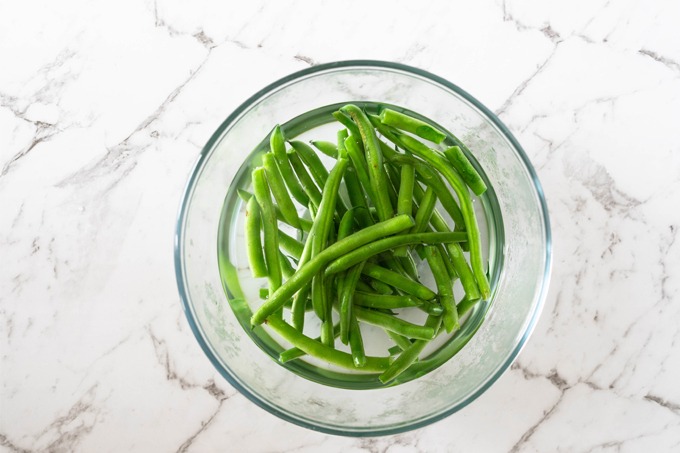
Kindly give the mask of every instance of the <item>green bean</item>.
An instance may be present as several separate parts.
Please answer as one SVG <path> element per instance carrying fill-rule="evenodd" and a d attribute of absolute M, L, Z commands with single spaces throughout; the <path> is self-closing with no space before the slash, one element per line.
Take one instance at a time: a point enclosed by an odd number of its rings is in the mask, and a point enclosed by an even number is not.
<path fill-rule="evenodd" d="M 287 223 L 300 230 L 301 227 L 297 210 L 289 195 L 276 162 L 275 156 L 271 153 L 267 153 L 262 156 L 263 166 L 273 195 L 277 202 L 283 216 Z"/>
<path fill-rule="evenodd" d="M 337 202 L 339 187 L 345 170 L 348 164 L 348 159 L 341 158 L 336 161 L 336 165 L 333 168 L 324 187 L 321 202 L 314 223 L 318 226 L 312 239 L 311 259 L 317 255 L 325 248 L 335 212 L 335 207 Z M 323 281 L 323 273 L 312 279 L 312 300 L 316 313 L 323 322 L 326 318 L 327 308 L 326 299 L 320 292 L 324 286 Z"/>
<path fill-rule="evenodd" d="M 291 323 L 294 328 L 300 332 L 302 332 L 304 328 L 305 314 L 307 306 L 308 297 L 311 289 L 309 285 L 305 285 L 296 293 L 292 300 L 291 313 Z"/>
<path fill-rule="evenodd" d="M 279 260 L 282 276 L 287 279 L 295 273 L 295 269 L 292 266 L 290 262 L 285 254 L 279 250 Z"/>
<path fill-rule="evenodd" d="M 279 259 L 278 229 L 269 188 L 265 174 L 265 170 L 260 166 L 252 172 L 253 187 L 255 198 L 260 208 L 264 235 L 264 254 L 269 282 L 270 295 L 280 287 L 282 283 L 282 277 Z"/>
<path fill-rule="evenodd" d="M 304 351 L 296 347 L 294 347 L 281 352 L 278 359 L 280 363 L 285 363 L 307 355 Z M 333 328 L 333 334 L 334 338 L 338 337 L 340 333 L 340 328 L 339 324 L 335 324 Z M 314 341 L 320 342 L 322 337 L 315 337 Z"/>
<path fill-rule="evenodd" d="M 395 344 L 395 345 L 389 348 L 388 347 L 388 352 L 391 357 L 397 355 L 403 351 L 403 348 L 401 347 L 397 344 Z"/>
<path fill-rule="evenodd" d="M 292 170 L 287 155 L 285 147 L 285 140 L 279 126 L 277 125 L 270 135 L 270 148 L 274 155 L 283 178 L 290 192 L 296 200 L 304 206 L 308 204 L 309 200 L 298 180 Z"/>
<path fill-rule="evenodd" d="M 352 359 L 355 367 L 367 370 L 368 360 L 365 354 L 361 331 L 354 311 L 351 312 L 349 337 L 349 341 Z"/>
<path fill-rule="evenodd" d="M 373 288 L 365 282 L 361 280 L 360 280 L 358 281 L 357 282 L 356 289 L 360 291 L 366 292 L 370 292 L 369 293 L 373 291 Z"/>
<path fill-rule="evenodd" d="M 278 231 L 279 243 L 280 247 L 287 252 L 294 258 L 297 260 L 299 260 L 302 254 L 304 248 L 304 244 L 297 240 L 293 238 L 284 232 L 280 230 Z"/>
<path fill-rule="evenodd" d="M 386 329 L 409 338 L 424 339 L 432 339 L 435 333 L 434 329 L 430 327 L 414 324 L 404 320 L 375 310 L 363 308 L 355 304 L 354 311 L 358 320 Z"/>
<path fill-rule="evenodd" d="M 254 197 L 249 199 L 246 206 L 246 227 L 245 227 L 247 251 L 252 277 L 257 278 L 267 276 L 267 269 L 261 241 L 261 215 L 259 206 Z"/>
<path fill-rule="evenodd" d="M 346 353 L 326 346 L 302 334 L 281 319 L 275 318 L 270 318 L 267 324 L 284 339 L 294 346 L 300 349 L 311 356 L 332 364 L 345 368 L 351 369 L 355 369 L 355 365 L 352 356 Z M 365 357 L 365 361 L 362 369 L 368 372 L 383 372 L 389 365 L 390 357 Z"/>
<path fill-rule="evenodd" d="M 429 301 L 425 301 L 417 307 L 427 313 L 433 315 L 441 315 L 444 311 L 442 306 L 437 301 L 436 299 Z"/>
<path fill-rule="evenodd" d="M 364 147 L 372 191 L 376 197 L 374 201 L 378 214 L 379 220 L 384 221 L 394 216 L 394 210 L 390 201 L 387 189 L 387 178 L 383 166 L 383 159 L 381 149 L 374 129 L 365 113 L 355 105 L 347 104 L 341 108 L 341 111 L 349 115 L 354 121 L 359 129 Z"/>
<path fill-rule="evenodd" d="M 435 280 L 438 290 L 440 302 L 444 309 L 443 318 L 443 323 L 448 334 L 459 328 L 458 316 L 454 299 L 453 290 L 453 284 L 446 269 L 441 255 L 438 249 L 432 246 L 427 246 L 425 249 L 426 258 Z"/>
<path fill-rule="evenodd" d="M 473 273 L 476 279 L 483 299 L 488 299 L 490 295 L 490 288 L 484 268 L 482 255 L 480 235 L 475 213 L 467 187 L 458 174 L 441 154 L 429 148 L 417 140 L 407 135 L 402 134 L 380 124 L 376 126 L 382 135 L 394 143 L 420 157 L 431 165 L 444 176 L 456 193 L 460 202 L 466 229 L 469 236 L 468 240 L 469 244 L 471 265 Z"/>
<path fill-rule="evenodd" d="M 409 216 L 401 215 L 365 228 L 341 240 L 330 246 L 304 264 L 299 266 L 297 272 L 289 279 L 251 316 L 251 325 L 259 325 L 270 315 L 283 305 L 287 299 L 291 297 L 316 275 L 325 266 L 332 261 L 377 239 L 397 233 L 413 226 L 415 221 Z M 457 235 L 461 233 L 447 233 Z M 434 235 L 443 233 L 430 233 Z"/>
<path fill-rule="evenodd" d="M 311 203 L 318 208 L 321 201 L 321 193 L 319 189 L 313 181 L 299 156 L 295 150 L 290 150 L 287 154 L 288 160 L 298 178 L 302 188 Z M 304 205 L 310 204 L 308 203 Z"/>
<path fill-rule="evenodd" d="M 392 288 L 388 285 L 378 280 L 373 279 L 369 279 L 369 284 L 372 289 L 379 294 L 384 295 L 389 295 L 393 294 L 393 292 Z"/>
<path fill-rule="evenodd" d="M 479 303 L 480 299 L 471 300 L 465 297 L 458 303 L 457 308 L 457 312 L 460 319 L 467 314 L 475 305 Z"/>
<path fill-rule="evenodd" d="M 348 344 L 351 319 L 351 312 L 355 296 L 356 284 L 361 274 L 364 264 L 365 263 L 359 263 L 347 271 L 344 281 L 340 299 L 339 302 L 340 324 L 341 329 L 340 338 L 342 343 Z"/>
<path fill-rule="evenodd" d="M 388 197 L 393 214 L 396 210 L 398 205 L 398 193 L 397 191 L 387 176 L 387 171 L 385 167 L 383 171 L 385 175 L 385 186 L 387 191 Z"/>
<path fill-rule="evenodd" d="M 347 151 L 345 145 L 345 141 L 348 137 L 348 134 L 347 129 L 342 129 L 337 132 L 337 141 L 338 157 L 347 157 Z"/>
<path fill-rule="evenodd" d="M 480 175 L 463 152 L 459 146 L 454 146 L 445 150 L 444 153 L 452 165 L 458 172 L 463 180 L 478 197 L 486 191 L 487 187 Z"/>
<path fill-rule="evenodd" d="M 430 221 L 437 199 L 434 190 L 430 187 L 428 187 L 418 209 L 415 220 L 416 224 L 411 231 L 414 233 L 421 233 L 425 231 Z"/>
<path fill-rule="evenodd" d="M 323 282 L 324 296 L 323 305 L 325 312 L 322 322 L 321 329 L 321 341 L 325 346 L 334 347 L 335 336 L 333 334 L 333 316 L 332 318 L 333 305 L 331 301 L 331 297 L 332 287 L 329 281 L 326 278 Z"/>
<path fill-rule="evenodd" d="M 356 209 L 352 208 L 345 213 L 342 218 L 338 228 L 337 236 L 337 240 L 343 239 L 351 234 L 354 224 L 354 220 Z"/>
<path fill-rule="evenodd" d="M 350 136 L 345 141 L 345 148 L 350 159 L 351 159 L 353 166 L 356 170 L 356 174 L 361 184 L 363 189 L 371 200 L 375 203 L 375 197 L 370 181 L 370 177 L 367 164 L 365 158 Z"/>
<path fill-rule="evenodd" d="M 294 140 L 288 142 L 295 150 L 309 169 L 312 176 L 319 188 L 323 188 L 329 175 L 329 173 L 314 150 L 310 146 L 303 142 Z"/>
<path fill-rule="evenodd" d="M 402 267 L 405 271 L 407 276 L 411 277 L 414 281 L 418 281 L 420 278 L 416 265 L 410 253 L 408 253 L 402 257 L 397 257 L 398 262 L 400 263 Z"/>
<path fill-rule="evenodd" d="M 478 286 L 473 274 L 464 256 L 463 251 L 459 244 L 452 243 L 450 244 L 446 244 L 448 255 L 456 272 L 459 277 L 465 293 L 468 298 L 472 300 L 477 300 L 481 298 Z"/>
<path fill-rule="evenodd" d="M 334 143 L 326 141 L 309 141 L 312 145 L 324 154 L 332 158 L 338 159 L 339 155 L 337 146 Z"/>
<path fill-rule="evenodd" d="M 416 307 L 422 304 L 423 301 L 409 295 L 404 296 L 400 295 L 388 295 L 365 293 L 357 291 L 354 295 L 354 303 L 361 306 L 371 308 L 377 308 L 394 309 L 410 307 Z M 352 269 L 356 269 L 355 265 Z"/>
<path fill-rule="evenodd" d="M 429 340 L 416 340 L 395 359 L 385 371 L 379 377 L 380 381 L 384 383 L 390 382 L 412 365 L 417 359 L 429 342 Z M 430 315 L 426 321 L 425 325 L 432 328 L 435 331 L 437 331 L 441 322 L 441 316 L 434 316 Z"/>
<path fill-rule="evenodd" d="M 330 275 L 344 270 L 361 261 L 364 261 L 375 255 L 402 245 L 421 244 L 419 243 L 434 244 L 450 242 L 460 242 L 466 240 L 468 234 L 464 232 L 453 232 L 451 233 L 413 233 L 400 235 L 386 238 L 372 242 L 356 249 L 337 259 L 327 267 L 326 274 Z"/>
<path fill-rule="evenodd" d="M 350 117 L 343 112 L 339 111 L 333 112 L 333 117 L 342 124 L 349 130 L 349 135 L 360 150 L 363 156 L 364 150 L 364 146 L 362 140 L 360 131 L 358 127 Z"/>
<path fill-rule="evenodd" d="M 430 300 L 437 296 L 435 293 L 425 286 L 395 272 L 372 263 L 366 263 L 364 266 L 363 273 L 375 279 L 388 284 L 406 293 L 423 300 Z"/>
<path fill-rule="evenodd" d="M 356 170 L 352 164 L 346 169 L 344 177 L 345 183 L 345 187 L 349 196 L 350 202 L 356 212 L 355 216 L 357 225 L 362 228 L 372 225 L 374 223 L 370 215 L 367 204 L 364 192 L 359 181 Z"/>
<path fill-rule="evenodd" d="M 305 232 L 309 232 L 311 228 L 312 222 L 306 219 L 302 218 L 298 218 L 300 225 L 299 229 Z M 254 195 L 247 191 L 246 190 L 238 189 L 237 192 L 239 196 L 243 201 L 247 203 Z M 277 220 L 281 221 L 291 226 L 293 226 L 284 218 L 283 214 L 278 206 L 274 205 Z"/>
<path fill-rule="evenodd" d="M 413 188 L 415 181 L 415 170 L 413 166 L 409 164 L 404 164 L 401 168 L 400 180 L 397 207 L 397 214 L 412 214 L 413 202 Z M 395 256 L 405 256 L 408 252 L 408 247 L 400 247 L 394 251 Z"/>
<path fill-rule="evenodd" d="M 265 300 L 263 299 L 267 299 L 269 295 L 269 289 L 267 288 L 260 288 L 259 291 L 259 298 Z"/>
<path fill-rule="evenodd" d="M 393 332 L 389 330 L 385 330 L 385 331 L 390 338 L 396 343 L 396 345 L 399 349 L 400 350 L 404 350 L 408 348 L 412 344 L 410 340 L 407 338 L 403 336 Z"/>
<path fill-rule="evenodd" d="M 420 137 L 433 142 L 439 144 L 446 138 L 445 134 L 429 124 L 425 122 L 399 112 L 389 109 L 384 109 L 380 115 L 381 122 L 385 124 L 414 134 Z"/>

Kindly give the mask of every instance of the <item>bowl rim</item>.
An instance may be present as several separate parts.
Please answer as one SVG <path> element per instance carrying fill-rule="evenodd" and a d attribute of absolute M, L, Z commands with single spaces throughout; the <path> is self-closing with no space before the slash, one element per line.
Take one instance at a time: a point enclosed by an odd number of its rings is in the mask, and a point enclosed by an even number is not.
<path fill-rule="evenodd" d="M 219 373 L 235 388 L 250 401 L 273 415 L 299 426 L 328 434 L 357 437 L 366 437 L 390 435 L 418 429 L 441 420 L 466 407 L 490 388 L 511 365 L 522 350 L 534 330 L 543 308 L 547 296 L 552 268 L 552 236 L 547 205 L 543 189 L 534 168 L 522 147 L 513 135 L 494 113 L 463 89 L 449 81 L 427 71 L 400 63 L 377 60 L 345 60 L 316 65 L 290 74 L 267 85 L 245 100 L 222 122 L 203 147 L 191 170 L 190 175 L 183 191 L 175 225 L 174 248 L 175 274 L 182 307 L 190 327 L 202 350 Z M 347 429 L 325 425 L 317 425 L 295 417 L 273 405 L 269 405 L 246 388 L 225 369 L 207 344 L 191 311 L 189 297 L 184 283 L 186 277 L 182 259 L 184 226 L 186 222 L 187 208 L 195 185 L 204 164 L 215 144 L 221 138 L 224 131 L 253 103 L 266 94 L 294 80 L 319 72 L 350 67 L 358 67 L 397 70 L 428 79 L 453 91 L 475 107 L 497 127 L 514 148 L 529 174 L 533 183 L 542 213 L 546 241 L 544 270 L 537 302 L 526 328 L 515 347 L 505 360 L 482 386 L 465 398 L 462 402 L 443 411 L 411 422 L 394 426 L 366 429 L 357 428 Z"/>

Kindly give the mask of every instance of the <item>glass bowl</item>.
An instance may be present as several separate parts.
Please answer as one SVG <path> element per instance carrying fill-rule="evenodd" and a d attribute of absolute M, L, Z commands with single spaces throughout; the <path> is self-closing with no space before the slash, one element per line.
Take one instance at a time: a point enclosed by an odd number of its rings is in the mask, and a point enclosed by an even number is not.
<path fill-rule="evenodd" d="M 179 211 L 175 243 L 175 264 L 179 292 L 188 321 L 205 354 L 226 380 L 257 405 L 286 420 L 311 429 L 348 436 L 374 436 L 400 432 L 427 425 L 463 408 L 486 390 L 509 367 L 529 337 L 540 314 L 548 286 L 551 264 L 551 241 L 548 214 L 540 183 L 523 149 L 495 115 L 460 88 L 435 75 L 405 65 L 376 61 L 348 61 L 321 65 L 292 74 L 264 88 L 241 105 L 222 124 L 204 147 L 189 178 Z M 491 189 L 475 203 L 488 255 L 492 295 L 490 300 L 476 306 L 462 330 L 429 356 L 441 364 L 424 376 L 411 375 L 396 385 L 381 387 L 376 379 L 358 379 L 314 363 L 297 360 L 282 366 L 275 358 L 287 346 L 256 335 L 232 309 L 234 290 L 245 293 L 245 299 L 257 298 L 257 283 L 248 277 L 241 215 L 243 208 L 236 195 L 250 169 L 244 164 L 254 151 L 261 150 L 273 125 L 280 123 L 288 138 L 305 133 L 299 126 L 319 118 L 313 137 L 332 140 L 330 136 L 319 137 L 316 132 L 322 132 L 330 105 L 350 102 L 392 104 L 420 113 L 458 136 L 471 150 Z M 232 275 L 240 288 L 223 286 L 224 274 Z M 218 261 L 218 252 L 229 259 Z"/>

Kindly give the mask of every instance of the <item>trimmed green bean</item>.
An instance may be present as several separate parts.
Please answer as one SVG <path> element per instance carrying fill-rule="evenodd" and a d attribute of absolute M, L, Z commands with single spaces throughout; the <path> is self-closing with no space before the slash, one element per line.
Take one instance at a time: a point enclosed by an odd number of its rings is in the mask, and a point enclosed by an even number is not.
<path fill-rule="evenodd" d="M 400 351 L 406 349 L 412 345 L 411 341 L 407 338 L 403 336 L 393 332 L 389 330 L 385 330 L 388 336 L 396 343 L 396 347 L 398 347 Z M 391 352 L 390 355 L 394 355 Z"/>
<path fill-rule="evenodd" d="M 410 233 L 386 238 L 372 242 L 356 249 L 337 259 L 328 266 L 326 270 L 326 274 L 330 275 L 344 270 L 361 261 L 364 261 L 375 255 L 402 245 L 421 244 L 434 244 L 452 242 L 460 242 L 467 239 L 467 233 L 463 232 L 441 233 Z"/>
<path fill-rule="evenodd" d="M 402 373 L 414 363 L 427 345 L 430 340 L 416 340 L 395 359 L 390 365 L 387 370 L 380 375 L 379 378 L 383 383 L 387 383 L 393 380 Z M 437 331 L 441 322 L 441 316 L 434 316 L 430 315 L 426 321 L 425 325 L 431 327 L 435 331 Z"/>
<path fill-rule="evenodd" d="M 363 189 L 371 200 L 375 203 L 376 194 L 375 196 L 370 180 L 370 177 L 366 160 L 360 150 L 356 145 L 351 137 L 348 137 L 345 141 L 345 148 L 350 159 L 351 159 L 353 166 L 356 170 L 356 174 L 361 184 Z"/>
<path fill-rule="evenodd" d="M 444 153 L 447 158 L 452 165 L 458 172 L 463 180 L 477 196 L 481 195 L 487 190 L 487 186 L 477 171 L 463 152 L 460 147 L 454 146 L 445 150 Z"/>
<path fill-rule="evenodd" d="M 372 287 L 367 283 L 361 280 L 357 281 L 356 289 L 360 291 L 367 292 L 369 293 L 374 291 Z"/>
<path fill-rule="evenodd" d="M 268 325 L 284 339 L 299 349 L 312 356 L 324 361 L 344 368 L 355 369 L 355 364 L 352 355 L 346 353 L 326 346 L 319 342 L 302 334 L 288 324 L 284 320 L 277 318 L 269 318 Z M 362 369 L 369 372 L 381 372 L 387 369 L 390 361 L 389 357 L 366 357 Z"/>
<path fill-rule="evenodd" d="M 415 221 L 409 216 L 401 215 L 365 228 L 341 240 L 330 246 L 304 264 L 299 266 L 297 272 L 289 279 L 263 304 L 256 310 L 251 318 L 251 325 L 259 325 L 270 315 L 283 305 L 287 299 L 291 297 L 308 282 L 325 266 L 332 261 L 349 253 L 379 238 L 395 234 L 413 226 Z M 461 233 L 447 233 L 459 235 Z M 434 235 L 443 233 L 430 233 Z"/>
<path fill-rule="evenodd" d="M 432 246 L 427 246 L 425 249 L 426 258 L 435 280 L 438 290 L 440 303 L 444 309 L 443 318 L 443 323 L 448 334 L 459 328 L 458 316 L 454 299 L 453 290 L 453 283 L 446 269 L 441 255 L 438 249 Z"/>
<path fill-rule="evenodd" d="M 338 228 L 337 236 L 337 240 L 341 240 L 350 235 L 354 226 L 354 220 L 356 209 L 352 208 L 345 213 L 342 218 Z"/>
<path fill-rule="evenodd" d="M 302 188 L 311 203 L 312 203 L 317 209 L 321 201 L 321 192 L 314 182 L 305 168 L 304 164 L 295 150 L 290 150 L 287 154 L 288 160 L 298 178 Z M 310 204 L 308 203 L 304 205 Z"/>
<path fill-rule="evenodd" d="M 278 359 L 280 363 L 284 363 L 303 357 L 307 354 L 302 350 L 296 347 L 294 347 L 281 352 Z M 334 338 L 338 337 L 340 333 L 340 324 L 335 324 L 333 328 L 333 334 Z M 314 338 L 314 341 L 321 342 L 321 336 Z"/>
<path fill-rule="evenodd" d="M 261 231 L 262 227 L 260 207 L 254 197 L 248 200 L 246 207 L 246 225 L 245 229 L 248 260 L 253 278 L 267 277 L 267 268 L 263 252 L 261 237 Z"/>
<path fill-rule="evenodd" d="M 389 109 L 384 109 L 380 114 L 380 119 L 382 123 L 414 134 L 420 137 L 433 142 L 439 144 L 446 138 L 445 134 L 429 124 L 425 122 L 400 112 Z"/>
<path fill-rule="evenodd" d="M 355 216 L 357 225 L 362 228 L 372 225 L 374 223 L 370 215 L 365 195 L 358 178 L 356 169 L 353 165 L 349 165 L 344 174 L 345 187 L 349 196 L 350 202 L 356 212 Z"/>
<path fill-rule="evenodd" d="M 353 362 L 355 367 L 367 370 L 368 358 L 365 354 L 362 335 L 355 313 L 352 310 L 351 315 L 349 337 L 349 343 Z"/>
<path fill-rule="evenodd" d="M 263 165 L 271 191 L 286 222 L 296 228 L 301 229 L 299 217 L 295 206 L 289 195 L 282 177 L 274 155 L 270 153 L 267 153 L 262 156 Z"/>
<path fill-rule="evenodd" d="M 437 296 L 435 293 L 425 286 L 419 283 L 390 270 L 372 263 L 366 263 L 363 270 L 363 274 L 367 275 L 375 279 L 388 284 L 406 293 L 423 300 L 430 300 Z"/>
<path fill-rule="evenodd" d="M 449 183 L 456 193 L 460 202 L 466 229 L 469 236 L 468 240 L 470 251 L 471 268 L 476 279 L 483 299 L 487 300 L 490 296 L 490 287 L 485 273 L 482 254 L 480 233 L 471 199 L 466 186 L 458 174 L 441 154 L 431 149 L 422 143 L 415 139 L 383 125 L 379 121 L 377 126 L 381 134 L 397 145 L 422 158 L 440 172 Z"/>
<path fill-rule="evenodd" d="M 446 244 L 448 255 L 456 272 L 459 277 L 467 298 L 473 300 L 477 300 L 481 298 L 478 286 L 473 274 L 464 256 L 463 251 L 459 244 L 453 243 L 449 244 Z"/>
<path fill-rule="evenodd" d="M 259 291 L 259 298 L 265 300 L 263 299 L 267 299 L 269 295 L 269 289 L 267 288 L 260 288 Z"/>
<path fill-rule="evenodd" d="M 408 338 L 423 339 L 429 340 L 433 338 L 435 333 L 434 329 L 430 327 L 414 324 L 404 320 L 375 310 L 363 308 L 355 304 L 354 311 L 358 320 L 383 328 L 404 336 Z"/>
<path fill-rule="evenodd" d="M 377 209 L 379 218 L 382 222 L 394 216 L 394 210 L 390 201 L 387 189 L 387 179 L 383 165 L 383 159 L 381 149 L 375 131 L 369 119 L 361 109 L 351 103 L 342 107 L 341 111 L 349 115 L 356 124 L 359 129 L 364 146 L 366 159 L 370 180 L 372 190 L 376 198 L 373 200 Z"/>
<path fill-rule="evenodd" d="M 311 228 L 312 222 L 309 220 L 303 218 L 299 218 L 300 227 L 298 228 L 305 232 L 309 232 Z M 254 195 L 246 190 L 238 189 L 237 192 L 239 196 L 243 201 L 247 203 Z M 296 227 L 290 224 L 284 217 L 280 209 L 277 205 L 274 205 L 277 220 L 285 223 L 291 226 Z"/>
<path fill-rule="evenodd" d="M 404 257 L 397 257 L 398 262 L 400 263 L 402 267 L 405 271 L 406 275 L 413 279 L 415 281 L 419 281 L 420 277 L 418 272 L 417 267 L 410 253 L 407 253 Z"/>
<path fill-rule="evenodd" d="M 309 169 L 312 176 L 319 188 L 323 188 L 329 175 L 329 173 L 314 150 L 304 142 L 296 140 L 293 140 L 288 142 L 295 150 Z"/>
<path fill-rule="evenodd" d="M 321 340 L 324 345 L 331 347 L 335 347 L 334 343 L 335 337 L 333 334 L 333 316 L 332 318 L 333 305 L 331 301 L 332 287 L 329 280 L 324 280 L 323 283 L 324 295 L 323 306 L 325 311 L 325 315 L 322 321 L 321 330 Z"/>
<path fill-rule="evenodd" d="M 278 228 L 268 183 L 265 174 L 264 168 L 259 167 L 252 172 L 252 179 L 255 198 L 260 208 L 262 216 L 262 222 L 264 237 L 263 245 L 265 261 L 267 265 L 267 274 L 269 282 L 270 295 L 280 287 L 282 283 L 282 275 L 279 260 Z"/>
<path fill-rule="evenodd" d="M 415 219 L 416 224 L 412 230 L 413 233 L 421 233 L 425 231 L 430 221 L 437 199 L 434 190 L 430 187 L 428 187 L 419 206 Z"/>
<path fill-rule="evenodd" d="M 308 204 L 309 200 L 298 180 L 292 170 L 287 155 L 285 147 L 285 139 L 280 129 L 279 125 L 276 125 L 270 136 L 270 148 L 275 157 L 282 176 L 290 192 L 296 200 L 304 206 Z"/>
<path fill-rule="evenodd" d="M 292 266 L 290 262 L 285 254 L 279 250 L 279 260 L 282 276 L 287 279 L 291 277 L 295 273 L 295 269 Z"/>
<path fill-rule="evenodd" d="M 403 164 L 401 169 L 397 207 L 397 214 L 412 214 L 413 208 L 413 189 L 415 181 L 415 170 L 413 166 L 409 164 Z M 400 247 L 394 251 L 395 256 L 406 256 L 408 249 L 407 247 Z"/>
<path fill-rule="evenodd" d="M 299 260 L 302 255 L 304 248 L 304 244 L 290 236 L 279 229 L 278 234 L 280 248 L 288 252 L 291 256 L 297 260 Z"/>
<path fill-rule="evenodd" d="M 354 295 L 354 303 L 361 306 L 369 308 L 375 308 L 394 309 L 410 307 L 415 307 L 422 305 L 423 301 L 409 295 L 388 295 L 365 293 L 357 291 Z M 355 265 L 352 269 L 356 269 Z"/>
<path fill-rule="evenodd" d="M 351 137 L 363 155 L 364 151 L 364 146 L 362 140 L 360 131 L 358 127 L 352 119 L 342 111 L 337 111 L 332 114 L 334 118 L 346 127 L 349 132 L 349 137 Z"/>
<path fill-rule="evenodd" d="M 332 158 L 338 159 L 339 155 L 337 146 L 334 143 L 326 141 L 311 141 L 310 143 L 316 148 L 324 154 Z"/>
<path fill-rule="evenodd" d="M 373 279 L 369 279 L 369 284 L 372 289 L 379 294 L 384 295 L 390 295 L 394 292 L 390 286 L 378 280 Z"/>
<path fill-rule="evenodd" d="M 364 264 L 365 263 L 359 263 L 347 271 L 344 281 L 341 296 L 339 303 L 340 325 L 341 329 L 340 338 L 342 343 L 348 344 L 351 319 L 351 313 L 353 304 L 356 296 L 355 292 L 356 288 L 356 284 L 361 274 Z"/>

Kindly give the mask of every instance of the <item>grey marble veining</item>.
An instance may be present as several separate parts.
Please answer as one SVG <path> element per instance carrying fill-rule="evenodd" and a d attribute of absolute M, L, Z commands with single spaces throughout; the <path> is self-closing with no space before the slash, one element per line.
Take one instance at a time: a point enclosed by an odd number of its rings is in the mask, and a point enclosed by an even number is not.
<path fill-rule="evenodd" d="M 0 450 L 12 452 L 62 451 L 241 451 L 446 452 L 450 451 L 529 452 L 560 451 L 595 452 L 680 451 L 680 303 L 680 241 L 676 241 L 680 222 L 680 43 L 678 2 L 609 0 L 569 2 L 510 1 L 454 2 L 392 2 L 388 12 L 380 2 L 203 2 L 195 4 L 156 0 L 143 2 L 9 2 L 0 7 L 0 232 Z M 496 112 L 520 141 L 537 169 L 549 203 L 554 237 L 554 271 L 548 300 L 535 334 L 510 370 L 471 406 L 434 425 L 404 434 L 372 439 L 352 439 L 324 435 L 286 423 L 256 407 L 227 384 L 205 358 L 183 318 L 174 281 L 172 246 L 176 210 L 187 175 L 200 149 L 222 120 L 252 93 L 288 73 L 322 62 L 373 57 L 415 65 L 455 82 Z"/>

